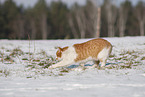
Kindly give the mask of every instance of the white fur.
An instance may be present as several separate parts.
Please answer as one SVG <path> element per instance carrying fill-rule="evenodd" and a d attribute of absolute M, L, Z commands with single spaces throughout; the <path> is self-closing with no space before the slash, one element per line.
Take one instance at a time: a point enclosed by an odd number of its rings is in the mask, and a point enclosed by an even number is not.
<path fill-rule="evenodd" d="M 69 47 L 66 51 L 62 52 L 62 61 L 59 62 L 49 67 L 51 68 L 64 67 L 62 66 L 70 65 L 76 62 L 73 60 L 75 60 L 77 56 L 77 54 L 74 47 Z"/>
<path fill-rule="evenodd" d="M 105 48 L 101 50 L 98 55 L 98 59 L 107 59 L 107 58 L 109 54 L 109 48 Z"/>
<path fill-rule="evenodd" d="M 110 50 L 112 48 L 106 48 L 102 49 L 98 55 L 98 60 L 101 60 L 101 67 L 104 67 L 106 65 L 106 61 L 109 56 Z"/>
<path fill-rule="evenodd" d="M 83 60 L 81 60 L 77 63 L 85 63 L 85 62 L 94 60 L 91 56 Z"/>
<path fill-rule="evenodd" d="M 71 60 L 72 60 L 76 59 L 77 55 L 77 54 L 74 47 L 69 47 L 67 50 L 62 53 L 62 59 Z"/>

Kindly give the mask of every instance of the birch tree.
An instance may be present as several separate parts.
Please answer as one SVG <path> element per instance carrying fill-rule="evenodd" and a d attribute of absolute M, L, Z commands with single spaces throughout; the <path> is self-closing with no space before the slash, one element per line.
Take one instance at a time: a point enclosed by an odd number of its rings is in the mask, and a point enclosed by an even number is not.
<path fill-rule="evenodd" d="M 97 38 L 101 37 L 100 36 L 101 20 L 101 9 L 100 5 L 98 5 L 100 1 L 98 0 L 91 0 L 91 1 L 93 5 L 93 9 L 92 7 L 93 13 L 92 12 L 93 17 L 94 18 L 92 18 L 94 22 L 93 22 L 94 36 Z"/>
<path fill-rule="evenodd" d="M 108 29 L 108 36 L 110 37 L 114 37 L 115 35 L 115 24 L 117 16 L 117 10 L 115 6 L 116 5 L 111 4 L 113 3 L 113 0 L 106 0 L 106 15 L 107 13 L 106 17 L 107 15 Z"/>
<path fill-rule="evenodd" d="M 128 16 L 128 12 L 129 10 L 127 6 L 128 6 L 129 1 L 128 1 L 124 2 L 124 3 L 120 5 L 119 12 L 118 26 L 119 30 L 119 36 L 122 37 L 125 35 L 126 24 Z"/>
<path fill-rule="evenodd" d="M 72 30 L 74 36 L 76 37 L 85 38 L 86 36 L 87 23 L 86 12 L 85 14 L 86 11 L 84 7 L 80 6 L 77 4 L 75 4 L 72 9 L 72 12 L 70 13 L 69 20 L 69 24 Z"/>
<path fill-rule="evenodd" d="M 68 18 L 68 22 L 71 29 L 72 33 L 74 37 L 75 38 L 79 38 L 79 35 L 77 29 L 75 22 L 76 24 L 76 22 L 74 18 L 74 13 L 72 12 L 70 12 Z"/>
<path fill-rule="evenodd" d="M 80 37 L 83 38 L 85 38 L 85 33 L 86 29 L 85 31 L 86 27 L 86 19 L 84 11 L 84 9 L 78 9 L 76 13 L 76 19 L 80 33 Z"/>

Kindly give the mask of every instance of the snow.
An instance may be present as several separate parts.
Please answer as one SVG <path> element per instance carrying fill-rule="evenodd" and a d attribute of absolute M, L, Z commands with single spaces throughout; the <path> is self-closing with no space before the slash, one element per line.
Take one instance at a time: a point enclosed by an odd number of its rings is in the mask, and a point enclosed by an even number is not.
<path fill-rule="evenodd" d="M 91 65 L 87 66 L 84 68 L 80 66 L 76 66 L 76 68 L 68 69 L 67 67 L 50 70 L 41 66 L 36 63 L 48 61 L 43 65 L 47 65 L 47 62 L 56 62 L 48 56 L 51 56 L 55 57 L 55 52 L 57 51 L 56 47 L 61 46 L 61 47 L 74 45 L 72 44 L 77 43 L 81 43 L 91 39 L 82 39 L 60 40 L 30 40 L 32 41 L 26 40 L 0 40 L 0 97 L 145 97 L 145 58 L 144 60 L 145 54 L 145 37 L 124 37 L 120 38 L 117 37 L 113 38 L 104 38 L 111 42 L 113 46 L 112 57 L 107 61 L 109 65 L 104 69 L 91 68 Z M 4 58 L 9 59 L 5 56 L 9 56 L 17 47 L 21 50 L 18 55 L 14 55 L 14 57 L 10 57 L 14 62 L 4 60 Z M 32 65 L 35 58 L 34 68 L 28 65 Z M 92 64 L 90 61 L 86 64 Z M 30 55 L 26 53 L 33 53 Z M 126 67 L 124 66 L 131 66 L 132 67 Z M 79 64 L 73 64 L 74 66 Z"/>

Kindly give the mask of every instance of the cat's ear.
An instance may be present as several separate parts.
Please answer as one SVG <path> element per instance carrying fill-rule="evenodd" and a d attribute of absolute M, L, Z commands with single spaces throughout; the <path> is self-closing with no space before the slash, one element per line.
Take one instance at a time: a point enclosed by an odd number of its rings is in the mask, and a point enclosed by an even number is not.
<path fill-rule="evenodd" d="M 64 50 L 60 47 L 57 48 L 61 51 Z"/>
<path fill-rule="evenodd" d="M 54 48 L 57 49 L 58 49 L 62 51 L 62 48 L 57 46 L 57 47 Z"/>

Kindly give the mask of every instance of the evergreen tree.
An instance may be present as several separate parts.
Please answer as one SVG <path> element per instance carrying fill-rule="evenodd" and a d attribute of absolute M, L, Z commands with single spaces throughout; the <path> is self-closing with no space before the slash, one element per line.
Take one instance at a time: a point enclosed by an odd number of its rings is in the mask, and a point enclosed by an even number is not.
<path fill-rule="evenodd" d="M 50 38 L 67 38 L 71 37 L 68 35 L 70 35 L 69 30 L 67 19 L 68 11 L 69 13 L 67 6 L 63 3 L 60 1 L 56 2 L 52 2 L 50 7 L 50 11 L 51 17 L 50 15 L 51 23 L 51 32 L 52 32 L 50 36 Z"/>
<path fill-rule="evenodd" d="M 100 36 L 103 37 L 107 37 L 108 35 L 108 29 L 107 20 L 106 15 L 107 17 L 106 9 L 107 1 L 105 0 L 104 1 L 101 7 L 101 31 Z"/>
<path fill-rule="evenodd" d="M 1 3 L 0 4 L 0 38 L 6 38 L 5 35 L 5 29 L 4 29 L 6 25 L 3 14 L 3 7 Z"/>
<path fill-rule="evenodd" d="M 134 36 L 138 35 L 139 31 L 138 26 L 137 27 L 138 23 L 134 13 L 135 11 L 133 7 L 132 2 L 127 0 L 127 1 L 124 2 L 124 7 L 125 9 L 123 10 L 128 10 L 128 16 L 127 20 L 126 25 L 125 35 L 128 36 Z"/>
<path fill-rule="evenodd" d="M 6 0 L 4 3 L 3 8 L 3 12 L 4 20 L 6 24 L 4 28 L 5 34 L 7 36 L 9 37 L 7 38 L 12 38 L 16 39 L 17 37 L 18 32 L 17 34 L 16 31 L 17 33 L 16 29 L 17 31 L 17 27 L 15 23 L 15 22 L 17 18 L 19 11 L 14 1 L 12 0 Z"/>
<path fill-rule="evenodd" d="M 47 39 L 49 32 L 48 31 L 47 16 L 47 12 L 48 8 L 45 0 L 38 0 L 38 1 L 34 7 L 34 11 L 36 16 L 36 19 L 38 23 L 37 24 L 37 28 L 39 28 L 38 32 L 39 31 L 41 31 L 36 33 L 40 36 L 41 36 L 42 39 Z"/>

